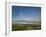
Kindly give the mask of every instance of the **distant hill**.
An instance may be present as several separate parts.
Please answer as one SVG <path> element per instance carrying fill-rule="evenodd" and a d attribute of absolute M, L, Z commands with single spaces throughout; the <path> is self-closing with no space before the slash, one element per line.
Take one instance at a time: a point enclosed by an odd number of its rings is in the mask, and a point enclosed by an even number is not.
<path fill-rule="evenodd" d="M 17 21 L 12 21 L 13 24 L 41 24 L 41 22 L 39 21 L 32 21 L 24 20 L 21 20 Z"/>
<path fill-rule="evenodd" d="M 35 21 L 23 20 L 19 20 L 17 21 L 11 21 L 14 22 L 42 22 L 40 21 Z"/>

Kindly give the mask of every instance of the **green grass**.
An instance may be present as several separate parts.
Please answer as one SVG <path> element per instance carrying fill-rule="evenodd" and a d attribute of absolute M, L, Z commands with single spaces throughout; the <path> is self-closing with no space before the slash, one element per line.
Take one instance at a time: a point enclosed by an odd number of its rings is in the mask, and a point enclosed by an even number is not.
<path fill-rule="evenodd" d="M 12 24 L 12 31 L 16 31 L 25 30 L 40 30 L 41 29 L 41 25 L 32 25 L 28 24 L 24 25 L 20 25 Z"/>

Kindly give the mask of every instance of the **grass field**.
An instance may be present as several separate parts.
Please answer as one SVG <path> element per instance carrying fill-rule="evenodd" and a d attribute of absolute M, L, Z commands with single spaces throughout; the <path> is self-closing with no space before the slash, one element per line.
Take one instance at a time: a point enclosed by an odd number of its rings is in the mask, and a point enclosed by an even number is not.
<path fill-rule="evenodd" d="M 12 31 L 18 31 L 22 30 L 20 31 L 25 30 L 41 30 L 41 25 L 37 25 L 25 24 L 12 24 Z"/>

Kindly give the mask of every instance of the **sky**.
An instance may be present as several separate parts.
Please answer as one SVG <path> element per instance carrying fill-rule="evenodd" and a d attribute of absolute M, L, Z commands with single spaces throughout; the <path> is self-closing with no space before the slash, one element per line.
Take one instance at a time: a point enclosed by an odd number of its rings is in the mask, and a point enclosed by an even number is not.
<path fill-rule="evenodd" d="M 24 20 L 33 21 L 40 21 L 41 19 L 41 7 L 33 7 L 29 6 L 31 7 L 25 6 L 12 6 L 12 21 Z"/>

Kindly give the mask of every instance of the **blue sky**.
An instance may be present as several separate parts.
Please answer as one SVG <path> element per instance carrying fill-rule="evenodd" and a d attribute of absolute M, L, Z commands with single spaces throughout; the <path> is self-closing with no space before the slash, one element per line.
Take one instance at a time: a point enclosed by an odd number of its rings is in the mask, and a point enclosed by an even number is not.
<path fill-rule="evenodd" d="M 24 20 L 35 21 L 40 21 L 41 19 L 41 7 L 33 7 L 21 6 L 12 6 L 12 21 L 20 20 Z"/>

